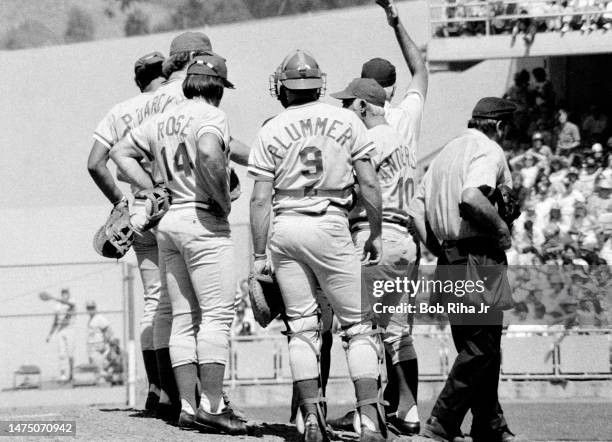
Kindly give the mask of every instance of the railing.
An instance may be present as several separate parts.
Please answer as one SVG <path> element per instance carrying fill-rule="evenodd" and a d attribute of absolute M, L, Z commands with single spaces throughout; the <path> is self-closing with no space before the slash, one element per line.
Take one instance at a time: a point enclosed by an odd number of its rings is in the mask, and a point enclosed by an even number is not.
<path fill-rule="evenodd" d="M 575 11 L 548 12 L 535 14 L 528 13 L 504 14 L 496 14 L 496 10 L 501 5 L 516 5 L 518 9 L 527 4 L 543 5 L 547 3 L 540 0 L 526 0 L 522 1 L 510 0 L 485 0 L 473 2 L 436 2 L 430 4 L 430 16 L 431 34 L 434 35 L 439 28 L 449 24 L 464 23 L 484 22 L 485 26 L 484 35 L 492 35 L 492 21 L 507 21 L 513 23 L 526 19 L 536 19 L 547 20 L 558 18 L 564 23 L 576 18 L 584 20 L 589 27 L 595 17 L 607 16 L 612 22 L 612 11 L 606 11 L 605 6 L 610 0 L 597 0 L 594 5 L 601 5 L 602 9 L 591 8 Z M 446 17 L 446 13 L 450 10 L 456 15 L 456 11 L 463 11 L 463 17 Z"/>
<path fill-rule="evenodd" d="M 560 331 L 505 333 L 502 339 L 502 371 L 501 378 L 507 380 L 561 380 L 612 379 L 612 368 L 610 364 L 610 347 L 612 343 L 612 329 L 573 329 Z M 227 366 L 225 380 L 229 385 L 266 384 L 282 384 L 291 382 L 291 377 L 286 336 L 257 336 L 233 337 L 230 346 L 230 362 Z M 420 379 L 424 381 L 441 381 L 445 379 L 457 354 L 449 333 L 413 333 L 414 341 L 419 360 Z M 332 348 L 331 361 L 330 380 L 349 378 L 344 352 L 339 338 L 335 336 Z"/>

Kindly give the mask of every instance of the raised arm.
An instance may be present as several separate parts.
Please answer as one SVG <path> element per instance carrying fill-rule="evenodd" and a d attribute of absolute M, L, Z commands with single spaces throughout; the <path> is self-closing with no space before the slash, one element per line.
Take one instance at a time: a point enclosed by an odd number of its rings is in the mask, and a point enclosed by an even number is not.
<path fill-rule="evenodd" d="M 408 34 L 405 28 L 399 18 L 397 10 L 392 0 L 376 0 L 376 3 L 380 5 L 385 11 L 389 25 L 394 29 L 395 35 L 405 60 L 412 75 L 412 79 L 409 85 L 409 89 L 414 89 L 421 93 L 424 99 L 426 97 L 428 85 L 428 72 L 427 67 L 420 50 Z"/>

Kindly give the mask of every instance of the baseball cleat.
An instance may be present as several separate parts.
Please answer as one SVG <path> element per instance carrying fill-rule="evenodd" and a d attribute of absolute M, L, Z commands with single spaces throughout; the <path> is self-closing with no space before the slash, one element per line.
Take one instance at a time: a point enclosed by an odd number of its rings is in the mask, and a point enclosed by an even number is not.
<path fill-rule="evenodd" d="M 222 391 L 222 399 L 224 403 L 225 407 L 226 407 L 232 410 L 235 416 L 246 421 L 247 421 L 246 414 L 241 410 L 230 403 L 230 401 L 229 397 L 225 391 Z"/>
<path fill-rule="evenodd" d="M 178 407 L 171 404 L 163 403 L 159 403 L 155 413 L 156 418 L 163 420 L 167 422 L 175 422 L 178 420 L 181 409 L 180 408 L 180 404 Z"/>
<path fill-rule="evenodd" d="M 332 419 L 328 420 L 328 424 L 334 429 L 337 430 L 350 431 L 354 431 L 355 410 L 351 410 L 341 417 L 336 419 Z"/>
<path fill-rule="evenodd" d="M 306 418 L 304 425 L 304 429 L 303 438 L 304 442 L 322 442 L 328 440 L 325 434 L 324 429 L 321 429 L 317 416 L 313 413 L 310 413 Z"/>
<path fill-rule="evenodd" d="M 374 431 L 365 425 L 362 425 L 359 433 L 360 437 L 359 442 L 383 442 L 387 441 L 387 438 L 383 436 L 380 431 Z"/>
<path fill-rule="evenodd" d="M 194 423 L 195 418 L 195 414 L 191 414 L 183 410 L 182 409 L 180 413 L 178 419 L 177 426 L 182 429 L 196 429 L 196 427 Z"/>
<path fill-rule="evenodd" d="M 145 410 L 150 411 L 154 411 L 157 409 L 159 402 L 159 395 L 151 391 L 149 391 L 145 404 Z"/>
<path fill-rule="evenodd" d="M 420 422 L 409 422 L 399 418 L 395 413 L 387 415 L 387 419 L 386 419 L 389 430 L 398 435 L 412 436 L 420 434 Z"/>
<path fill-rule="evenodd" d="M 244 435 L 248 434 L 248 428 L 246 423 L 246 419 L 238 417 L 230 407 L 224 407 L 222 411 L 216 414 L 207 412 L 200 407 L 199 407 L 195 415 L 194 423 L 200 431 L 207 432 L 225 433 L 232 435 Z"/>

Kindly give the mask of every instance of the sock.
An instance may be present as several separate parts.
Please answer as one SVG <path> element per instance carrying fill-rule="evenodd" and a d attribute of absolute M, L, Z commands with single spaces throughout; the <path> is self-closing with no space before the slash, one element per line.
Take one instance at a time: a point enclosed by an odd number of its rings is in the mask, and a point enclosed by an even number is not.
<path fill-rule="evenodd" d="M 326 331 L 321 335 L 322 340 L 320 354 L 321 375 L 322 383 L 322 393 L 324 397 L 326 393 L 326 386 L 328 381 L 330 369 L 331 359 L 331 351 L 333 340 L 333 336 L 331 331 Z"/>
<path fill-rule="evenodd" d="M 155 350 L 161 391 L 162 389 L 162 394 L 160 394 L 160 403 L 167 404 L 166 400 L 162 401 L 162 396 L 173 405 L 178 407 L 180 404 L 180 400 L 169 353 L 169 348 Z"/>
<path fill-rule="evenodd" d="M 376 379 L 370 378 L 362 378 L 354 381 L 355 392 L 358 401 L 376 398 L 378 397 L 378 383 Z M 368 426 L 372 431 L 380 431 L 378 413 L 375 402 L 367 405 L 361 406 L 358 410 L 361 416 L 362 425 Z"/>
<path fill-rule="evenodd" d="M 182 407 L 186 401 L 192 410 L 197 409 L 196 400 L 197 365 L 196 363 L 189 363 L 175 367 L 174 368 L 174 373 L 180 396 Z M 189 410 L 183 407 L 183 410 L 187 411 Z"/>
<path fill-rule="evenodd" d="M 386 364 L 387 380 L 387 384 L 385 387 L 383 395 L 385 401 L 390 404 L 386 407 L 387 413 L 392 413 L 396 412 L 399 402 L 399 388 L 397 382 L 396 372 L 392 363 L 392 359 L 388 352 L 386 355 L 385 360 Z"/>
<path fill-rule="evenodd" d="M 215 363 L 200 364 L 200 380 L 202 393 L 200 400 L 200 405 L 206 412 L 217 413 L 221 411 L 224 405 L 222 400 L 223 380 L 226 365 Z"/>
<path fill-rule="evenodd" d="M 312 399 L 318 397 L 319 383 L 318 379 L 308 379 L 306 380 L 296 381 L 295 383 L 298 394 L 298 401 L 301 402 L 305 399 Z M 306 403 L 299 406 L 305 421 L 308 414 L 312 413 L 317 414 L 317 409 L 315 403 Z"/>
<path fill-rule="evenodd" d="M 407 415 L 417 403 L 416 397 L 418 382 L 418 366 L 417 359 L 411 359 L 413 360 L 403 361 L 394 366 L 395 376 L 397 380 L 397 386 L 399 390 L 399 400 L 397 410 L 397 416 L 402 419 L 406 419 Z M 411 414 L 415 414 L 413 410 Z"/>
<path fill-rule="evenodd" d="M 154 350 L 143 350 L 142 352 L 144 365 L 149 385 L 149 391 L 156 392 L 159 396 L 159 375 L 157 367 L 157 362 L 155 352 Z M 153 387 L 153 390 L 150 388 Z"/>

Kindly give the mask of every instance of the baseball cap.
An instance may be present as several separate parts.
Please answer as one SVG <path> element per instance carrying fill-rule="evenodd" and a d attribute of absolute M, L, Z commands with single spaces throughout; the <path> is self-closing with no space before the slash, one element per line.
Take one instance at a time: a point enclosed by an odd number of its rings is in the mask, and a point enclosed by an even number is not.
<path fill-rule="evenodd" d="M 135 62 L 134 70 L 137 75 L 141 70 L 145 69 L 150 66 L 163 62 L 166 58 L 159 52 L 156 51 L 145 55 L 141 57 Z"/>
<path fill-rule="evenodd" d="M 375 80 L 370 78 L 357 78 L 352 80 L 348 86 L 342 91 L 331 94 L 332 97 L 341 100 L 355 99 L 356 98 L 362 99 L 375 106 L 384 107 L 386 97 L 386 93 L 382 86 Z"/>
<path fill-rule="evenodd" d="M 212 46 L 208 36 L 201 32 L 188 31 L 179 35 L 172 40 L 169 53 L 171 56 L 180 52 L 201 51 L 208 52 L 212 52 Z"/>
<path fill-rule="evenodd" d="M 543 135 L 539 132 L 535 132 L 532 137 L 532 139 L 533 141 L 538 140 L 543 140 Z"/>
<path fill-rule="evenodd" d="M 223 81 L 224 86 L 231 89 L 235 88 L 233 84 L 227 80 L 227 67 L 223 58 L 217 55 L 202 55 L 194 58 L 187 70 L 187 75 L 206 75 L 220 77 Z"/>
<path fill-rule="evenodd" d="M 495 97 L 486 97 L 479 100 L 473 110 L 472 114 L 472 118 L 479 119 L 490 119 L 499 120 L 510 119 L 518 108 L 512 101 Z"/>
<path fill-rule="evenodd" d="M 601 179 L 600 179 L 596 187 L 599 188 L 608 189 L 612 189 L 612 183 L 610 179 L 605 177 Z"/>
<path fill-rule="evenodd" d="M 87 301 L 86 305 L 86 309 L 94 309 L 96 308 L 96 304 L 95 302 L 90 300 L 91 301 Z"/>
<path fill-rule="evenodd" d="M 382 87 L 389 87 L 394 85 L 396 81 L 396 70 L 394 65 L 387 60 L 382 58 L 374 58 L 364 63 L 362 67 L 361 78 L 367 78 L 376 80 Z"/>

